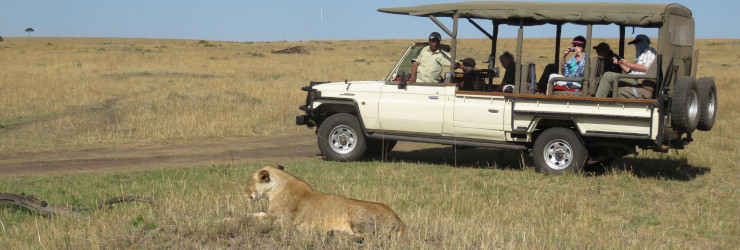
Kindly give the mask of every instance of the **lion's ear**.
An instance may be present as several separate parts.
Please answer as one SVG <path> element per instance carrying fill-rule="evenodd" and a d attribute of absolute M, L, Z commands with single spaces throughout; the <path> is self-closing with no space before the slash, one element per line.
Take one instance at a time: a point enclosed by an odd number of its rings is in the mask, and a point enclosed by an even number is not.
<path fill-rule="evenodd" d="M 278 168 L 283 171 L 285 170 L 285 167 L 281 165 L 278 165 Z"/>
<path fill-rule="evenodd" d="M 268 171 L 263 170 L 258 173 L 259 181 L 262 183 L 266 183 L 270 182 L 270 175 Z"/>

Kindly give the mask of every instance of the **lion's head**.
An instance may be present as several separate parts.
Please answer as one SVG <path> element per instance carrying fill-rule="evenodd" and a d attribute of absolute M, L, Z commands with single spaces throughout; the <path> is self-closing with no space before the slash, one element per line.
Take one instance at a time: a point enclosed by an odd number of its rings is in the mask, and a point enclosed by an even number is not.
<path fill-rule="evenodd" d="M 251 180 L 247 188 L 247 192 L 250 200 L 255 200 L 263 198 L 275 187 L 275 181 L 273 180 L 275 171 L 283 171 L 285 167 L 281 166 L 276 167 L 274 166 L 265 166 L 257 171 L 251 176 Z"/>

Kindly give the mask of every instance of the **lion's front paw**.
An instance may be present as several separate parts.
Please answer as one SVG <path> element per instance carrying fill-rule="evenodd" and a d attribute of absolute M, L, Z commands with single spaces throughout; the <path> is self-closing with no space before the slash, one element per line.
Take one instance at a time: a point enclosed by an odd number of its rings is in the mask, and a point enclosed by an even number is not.
<path fill-rule="evenodd" d="M 251 217 L 261 218 L 264 218 L 267 214 L 264 212 L 261 212 L 252 214 L 248 215 Z"/>

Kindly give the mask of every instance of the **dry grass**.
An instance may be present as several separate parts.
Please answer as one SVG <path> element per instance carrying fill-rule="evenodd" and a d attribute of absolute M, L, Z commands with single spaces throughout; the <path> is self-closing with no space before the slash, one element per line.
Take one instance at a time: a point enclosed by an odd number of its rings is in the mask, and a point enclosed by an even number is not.
<path fill-rule="evenodd" d="M 694 133 L 695 142 L 679 154 L 642 152 L 640 156 L 620 159 L 608 170 L 593 170 L 585 176 L 546 176 L 533 172 L 532 167 L 521 167 L 515 152 L 485 149 L 453 150 L 445 146 L 391 154 L 390 162 L 333 163 L 316 160 L 286 164 L 290 172 L 309 181 L 317 190 L 387 203 L 410 225 L 406 238 L 370 240 L 369 247 L 396 248 L 698 248 L 731 249 L 740 244 L 740 190 L 738 168 L 740 161 L 740 111 L 740 90 L 733 85 L 740 80 L 740 40 L 699 40 L 697 46 L 702 52 L 699 76 L 715 76 L 719 91 L 719 115 L 713 131 Z M 0 45 L 0 135 L 0 151 L 45 151 L 73 147 L 83 148 L 133 144 L 308 133 L 312 132 L 292 123 L 305 94 L 298 89 L 312 80 L 371 80 L 384 78 L 409 41 L 323 41 L 255 43 L 208 42 L 178 40 L 40 38 L 6 38 Z M 247 165 L 127 173 L 0 179 L 0 192 L 29 193 L 56 204 L 90 205 L 107 197 L 128 194 L 154 197 L 161 202 L 156 208 L 141 204 L 121 204 L 110 210 L 94 211 L 89 218 L 42 218 L 20 209 L 0 207 L 0 245 L 10 249 L 29 248 L 258 248 L 345 248 L 358 247 L 342 237 L 330 237 L 318 232 L 303 233 L 266 222 L 249 220 L 243 215 L 263 208 L 264 204 L 249 205 L 243 194 L 246 177 L 260 165 Z M 542 65 L 551 61 L 550 39 L 527 40 L 525 60 Z M 485 61 L 488 45 L 487 40 L 464 40 L 460 42 L 460 56 Z M 311 54 L 277 55 L 269 52 L 302 44 Z M 503 40 L 498 49 L 514 51 L 514 40 Z"/>
<path fill-rule="evenodd" d="M 304 99 L 304 93 L 298 89 L 312 80 L 375 80 L 384 78 L 410 40 L 377 41 L 329 41 L 240 43 L 179 40 L 84 38 L 7 38 L 0 46 L 0 61 L 3 69 L 0 73 L 0 149 L 6 152 L 21 151 L 44 151 L 75 147 L 93 147 L 160 142 L 188 141 L 218 138 L 234 138 L 283 134 L 303 133 L 306 129 L 294 125 L 293 119 Z M 737 40 L 708 40 L 698 42 L 697 48 L 704 49 L 699 73 L 716 77 L 720 90 L 735 90 L 727 85 L 737 80 Z M 536 62 L 539 71 L 552 60 L 552 39 L 525 39 L 524 62 Z M 459 58 L 472 57 L 483 67 L 491 44 L 487 39 L 460 40 Z M 736 114 L 737 103 L 728 91 L 720 91 L 720 117 Z M 311 54 L 273 54 L 269 52 L 302 44 Z M 515 51 L 515 39 L 501 39 L 499 51 Z M 734 121 L 724 120 L 716 125 L 720 131 Z"/>
<path fill-rule="evenodd" d="M 198 140 L 211 138 L 263 136 L 277 134 L 305 132 L 305 128 L 294 126 L 293 120 L 305 95 L 299 89 L 311 80 L 377 79 L 382 77 L 396 58 L 393 54 L 402 48 L 401 42 L 379 49 L 364 42 L 247 43 L 187 41 L 183 40 L 38 38 L 9 38 L 2 43 L 0 59 L 4 64 L 0 79 L 0 119 L 2 123 L 0 149 L 6 151 L 52 150 L 74 146 L 96 147 L 109 145 Z M 270 51 L 289 47 L 304 43 L 311 54 L 287 55 L 271 54 Z"/>

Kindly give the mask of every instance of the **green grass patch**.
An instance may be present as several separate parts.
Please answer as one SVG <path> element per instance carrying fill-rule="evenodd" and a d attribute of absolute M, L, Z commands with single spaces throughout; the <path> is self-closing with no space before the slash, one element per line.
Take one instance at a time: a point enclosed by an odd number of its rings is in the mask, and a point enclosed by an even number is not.
<path fill-rule="evenodd" d="M 305 180 L 316 190 L 357 199 L 383 202 L 396 211 L 408 227 L 406 235 L 399 239 L 375 239 L 365 242 L 369 247 L 427 249 L 454 246 L 462 248 L 494 248 L 504 246 L 515 248 L 609 246 L 617 248 L 731 248 L 740 242 L 735 233 L 739 227 L 736 212 L 739 202 L 737 189 L 719 189 L 705 184 L 714 180 L 702 177 L 688 181 L 641 177 L 618 168 L 596 175 L 545 176 L 528 168 L 457 167 L 443 163 L 380 162 L 376 161 L 342 163 L 317 160 L 285 163 L 286 171 Z M 356 246 L 344 236 L 330 236 L 318 231 L 297 231 L 292 227 L 249 218 L 248 214 L 266 210 L 267 201 L 249 202 L 244 192 L 250 175 L 264 164 L 217 165 L 183 169 L 168 169 L 138 172 L 13 178 L 0 178 L 0 192 L 30 194 L 54 204 L 92 206 L 109 197 L 127 195 L 150 197 L 156 200 L 156 206 L 139 203 L 118 204 L 109 209 L 91 211 L 88 218 L 44 218 L 19 207 L 0 207 L 0 213 L 5 229 L 0 235 L 0 241 L 10 248 L 68 248 L 78 246 L 109 248 L 159 248 L 172 246 L 210 248 L 244 247 L 251 248 L 348 248 Z"/>

